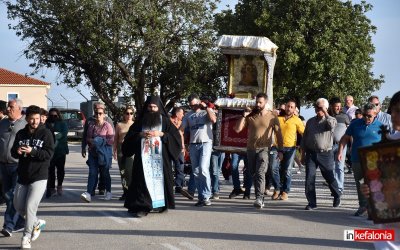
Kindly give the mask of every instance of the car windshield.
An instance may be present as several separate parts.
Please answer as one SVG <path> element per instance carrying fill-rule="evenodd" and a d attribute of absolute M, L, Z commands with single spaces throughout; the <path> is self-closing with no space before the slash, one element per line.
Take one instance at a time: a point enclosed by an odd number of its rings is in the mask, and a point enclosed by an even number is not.
<path fill-rule="evenodd" d="M 64 120 L 73 119 L 77 119 L 81 120 L 83 119 L 81 113 L 77 111 L 61 111 L 62 117 Z"/>

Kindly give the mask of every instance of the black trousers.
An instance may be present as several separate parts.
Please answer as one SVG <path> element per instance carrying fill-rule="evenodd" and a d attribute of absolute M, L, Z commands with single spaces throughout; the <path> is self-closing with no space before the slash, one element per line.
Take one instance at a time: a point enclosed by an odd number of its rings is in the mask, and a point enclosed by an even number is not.
<path fill-rule="evenodd" d="M 305 194 L 308 201 L 308 205 L 315 207 L 317 206 L 315 186 L 316 173 L 316 169 L 319 167 L 323 177 L 327 182 L 333 197 L 338 198 L 341 194 L 339 190 L 337 182 L 334 176 L 334 155 L 332 150 L 325 152 L 318 152 L 306 151 L 306 173 Z"/>
<path fill-rule="evenodd" d="M 54 188 L 55 188 L 56 170 L 57 168 L 57 178 L 58 186 L 62 186 L 65 174 L 65 167 L 66 155 L 65 155 L 55 158 L 54 158 L 50 161 L 50 165 L 48 169 L 48 176 L 47 189 Z"/>

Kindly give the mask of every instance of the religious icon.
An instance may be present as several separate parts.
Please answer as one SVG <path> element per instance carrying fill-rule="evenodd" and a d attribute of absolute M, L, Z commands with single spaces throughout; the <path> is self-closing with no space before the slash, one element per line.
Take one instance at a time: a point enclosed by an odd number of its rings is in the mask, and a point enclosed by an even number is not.
<path fill-rule="evenodd" d="M 160 142 L 157 140 L 156 139 L 154 143 L 155 147 L 155 154 L 159 154 L 159 150 Z"/>
<path fill-rule="evenodd" d="M 246 57 L 246 61 L 243 65 L 240 72 L 241 72 L 241 79 L 239 83 L 239 85 L 246 86 L 258 86 L 258 80 L 257 82 L 258 73 L 257 68 L 253 63 L 253 58 L 252 56 L 248 56 Z"/>
<path fill-rule="evenodd" d="M 145 139 L 144 144 L 144 154 L 148 154 L 149 152 L 150 143 L 148 139 Z"/>

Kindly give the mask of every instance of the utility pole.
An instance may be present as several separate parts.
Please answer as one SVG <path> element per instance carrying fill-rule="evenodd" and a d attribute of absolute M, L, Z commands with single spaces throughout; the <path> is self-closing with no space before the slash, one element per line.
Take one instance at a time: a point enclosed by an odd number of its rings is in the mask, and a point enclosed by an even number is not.
<path fill-rule="evenodd" d="M 60 95 L 67 103 L 67 108 L 68 110 L 68 106 L 69 102 L 61 93 Z"/>

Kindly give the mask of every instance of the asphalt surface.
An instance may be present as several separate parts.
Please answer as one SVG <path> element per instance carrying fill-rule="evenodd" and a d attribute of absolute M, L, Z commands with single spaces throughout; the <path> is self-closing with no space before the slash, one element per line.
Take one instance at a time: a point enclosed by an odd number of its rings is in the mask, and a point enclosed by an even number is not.
<path fill-rule="evenodd" d="M 377 228 L 364 217 L 354 217 L 353 214 L 358 207 L 354 181 L 352 175 L 346 175 L 345 191 L 342 197 L 342 205 L 338 208 L 333 208 L 329 188 L 322 185 L 323 179 L 318 171 L 317 190 L 318 209 L 313 211 L 303 210 L 307 204 L 304 194 L 304 172 L 293 175 L 292 190 L 287 201 L 276 201 L 266 198 L 265 208 L 258 210 L 253 207 L 253 200 L 233 199 L 227 198 L 233 185 L 221 179 L 221 188 L 220 199 L 213 202 L 211 207 L 195 207 L 195 200 L 191 201 L 180 195 L 176 196 L 177 208 L 162 214 L 152 213 L 143 218 L 133 218 L 123 206 L 123 202 L 118 200 L 122 192 L 117 164 L 113 162 L 112 175 L 112 187 L 114 198 L 110 201 L 106 201 L 100 196 L 96 195 L 89 204 L 80 201 L 80 195 L 86 188 L 88 169 L 80 153 L 80 148 L 76 143 L 70 145 L 70 153 L 67 157 L 66 176 L 64 183 L 64 195 L 42 199 L 37 216 L 48 223 L 37 241 L 32 243 L 32 249 L 169 249 L 173 250 L 184 249 L 196 250 L 203 249 L 373 249 L 373 244 L 364 242 L 343 241 L 344 230 L 360 228 Z M 22 233 L 18 232 L 9 238 L 0 236 L 0 249 L 20 249 Z M 1 206 L 0 214 L 3 218 L 5 206 Z"/>

